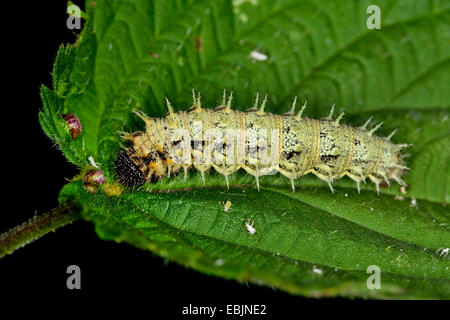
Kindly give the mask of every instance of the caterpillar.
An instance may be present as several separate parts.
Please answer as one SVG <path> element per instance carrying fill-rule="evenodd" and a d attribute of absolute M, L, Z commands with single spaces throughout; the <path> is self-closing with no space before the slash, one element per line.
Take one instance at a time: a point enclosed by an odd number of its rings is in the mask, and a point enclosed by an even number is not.
<path fill-rule="evenodd" d="M 200 96 L 193 93 L 193 104 L 188 111 L 175 112 L 168 99 L 166 101 L 169 112 L 165 118 L 152 118 L 139 111 L 134 111 L 145 123 L 145 130 L 131 133 L 120 132 L 122 140 L 131 141 L 131 145 L 118 153 L 114 161 L 116 177 L 122 185 L 135 188 L 146 182 L 154 183 L 163 177 L 177 175 L 182 169 L 186 180 L 187 171 L 192 167 L 198 169 L 205 184 L 205 174 L 211 167 L 224 176 L 228 189 L 229 185 L 228 176 L 241 168 L 256 178 L 256 184 L 259 191 L 259 177 L 279 172 L 291 181 L 292 191 L 295 191 L 294 180 L 311 172 L 326 183 L 334 193 L 332 182 L 346 175 L 355 182 L 360 193 L 360 182 L 368 178 L 376 185 L 377 194 L 380 192 L 380 185 L 389 185 L 392 180 L 403 186 L 407 184 L 400 178 L 406 169 L 400 150 L 408 146 L 407 144 L 395 144 L 390 141 L 396 130 L 385 138 L 373 135 L 382 123 L 369 130 L 370 118 L 363 126 L 356 128 L 340 123 L 343 113 L 333 120 L 334 104 L 328 117 L 319 120 L 302 117 L 307 103 L 295 114 L 296 97 L 290 111 L 280 115 L 264 111 L 268 95 L 258 107 L 258 94 L 253 107 L 244 112 L 231 109 L 232 92 L 227 101 L 225 92 L 220 106 L 214 110 L 207 108 L 202 108 Z"/>

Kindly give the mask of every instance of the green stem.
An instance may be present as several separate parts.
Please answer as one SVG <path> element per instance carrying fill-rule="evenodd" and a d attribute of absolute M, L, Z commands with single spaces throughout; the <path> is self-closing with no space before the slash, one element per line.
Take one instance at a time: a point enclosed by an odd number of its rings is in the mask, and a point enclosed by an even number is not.
<path fill-rule="evenodd" d="M 33 217 L 29 221 L 17 226 L 6 232 L 0 235 L 0 258 L 4 257 L 5 255 L 13 253 L 17 249 L 26 245 L 48 233 L 75 221 L 79 218 L 79 210 L 72 204 L 66 204 L 66 205 L 53 209 L 41 215 Z"/>

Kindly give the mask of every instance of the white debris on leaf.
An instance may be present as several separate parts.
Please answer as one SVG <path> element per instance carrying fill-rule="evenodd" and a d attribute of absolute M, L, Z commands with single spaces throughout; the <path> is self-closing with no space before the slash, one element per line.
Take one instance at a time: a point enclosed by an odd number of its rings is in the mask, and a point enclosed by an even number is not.
<path fill-rule="evenodd" d="M 214 261 L 215 266 L 222 266 L 224 264 L 224 260 L 219 258 L 220 259 L 215 260 L 215 263 Z"/>
<path fill-rule="evenodd" d="M 410 203 L 411 207 L 415 207 L 417 204 L 417 202 L 415 198 L 412 198 Z"/>
<path fill-rule="evenodd" d="M 323 270 L 318 268 L 315 266 L 314 265 L 312 270 L 314 273 L 321 274 L 323 273 Z"/>
<path fill-rule="evenodd" d="M 258 5 L 258 0 L 233 0 L 233 5 L 234 7 L 238 7 L 245 3 L 250 3 L 250 4 L 255 6 Z"/>
<path fill-rule="evenodd" d="M 248 21 L 248 16 L 244 14 L 240 14 L 239 17 L 240 21 L 242 21 L 245 25 Z"/>
<path fill-rule="evenodd" d="M 99 168 L 95 161 L 94 160 L 92 156 L 89 156 L 88 159 L 91 165 L 96 168 Z"/>
<path fill-rule="evenodd" d="M 402 196 L 397 195 L 397 197 L 396 195 L 394 199 L 400 201 L 404 200 L 405 198 Z"/>
<path fill-rule="evenodd" d="M 251 50 L 250 57 L 253 58 L 254 60 L 261 61 L 266 61 L 268 58 L 268 56 L 262 53 L 255 50 L 253 50 L 252 52 Z"/>
<path fill-rule="evenodd" d="M 435 252 L 440 255 L 439 256 L 439 257 L 443 256 L 445 259 L 449 254 L 450 248 L 444 248 L 442 247 L 440 248 Z"/>
<path fill-rule="evenodd" d="M 250 219 L 248 219 L 245 224 L 245 226 L 248 232 L 252 235 L 255 233 L 256 233 L 256 229 L 254 227 L 254 221 L 251 221 L 250 223 Z"/>

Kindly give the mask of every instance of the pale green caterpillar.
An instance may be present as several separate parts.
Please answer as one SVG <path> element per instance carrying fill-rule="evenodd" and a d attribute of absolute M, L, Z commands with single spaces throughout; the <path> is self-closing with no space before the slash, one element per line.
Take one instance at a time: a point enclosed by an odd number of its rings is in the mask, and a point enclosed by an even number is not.
<path fill-rule="evenodd" d="M 346 175 L 355 181 L 359 192 L 361 182 L 368 178 L 376 185 L 378 193 L 381 184 L 389 184 L 393 180 L 405 187 L 407 184 L 400 178 L 406 168 L 400 151 L 407 144 L 395 144 L 390 141 L 395 131 L 386 138 L 375 136 L 374 133 L 381 124 L 367 131 L 370 118 L 362 127 L 354 128 L 340 123 L 343 113 L 336 120 L 332 119 L 333 107 L 328 117 L 320 120 L 310 119 L 302 116 L 306 103 L 299 113 L 295 113 L 295 99 L 290 112 L 280 115 L 264 112 L 267 96 L 258 108 L 258 96 L 254 107 L 244 112 L 231 109 L 232 94 L 226 104 L 225 93 L 222 104 L 215 110 L 201 108 L 200 95 L 194 98 L 194 103 L 188 111 L 175 112 L 167 99 L 169 114 L 164 118 L 151 118 L 142 113 L 136 112 L 145 122 L 145 130 L 132 133 L 122 133 L 123 138 L 132 142 L 132 146 L 117 154 L 115 161 L 116 176 L 124 186 L 139 186 L 146 181 L 154 182 L 166 175 L 175 175 L 183 169 L 185 173 L 191 167 L 199 170 L 204 180 L 204 174 L 212 167 L 225 177 L 227 185 L 229 175 L 242 168 L 255 177 L 259 191 L 259 176 L 280 172 L 290 180 L 294 191 L 294 180 L 308 173 L 312 173 L 329 184 L 332 191 L 332 182 Z"/>

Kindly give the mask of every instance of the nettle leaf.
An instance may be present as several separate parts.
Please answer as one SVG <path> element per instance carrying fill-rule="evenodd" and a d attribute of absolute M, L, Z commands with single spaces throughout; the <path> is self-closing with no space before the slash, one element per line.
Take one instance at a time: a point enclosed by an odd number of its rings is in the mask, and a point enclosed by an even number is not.
<path fill-rule="evenodd" d="M 345 111 L 347 124 L 359 126 L 370 116 L 385 123 L 378 133 L 385 136 L 398 127 L 394 142 L 412 144 L 407 164 L 411 169 L 404 177 L 410 187 L 404 195 L 396 185 L 383 189 L 379 197 L 372 186 L 368 183 L 358 195 L 351 180 L 344 178 L 336 182 L 336 193 L 332 194 L 325 183 L 308 175 L 296 181 L 297 192 L 292 193 L 288 180 L 278 175 L 261 177 L 261 191 L 257 192 L 252 178 L 241 171 L 230 177 L 230 190 L 226 189 L 224 178 L 216 173 L 209 174 L 205 187 L 197 173 L 191 171 L 186 182 L 183 177 L 169 178 L 114 197 L 103 192 L 87 193 L 78 180 L 69 184 L 60 193 L 60 201 L 74 201 L 82 207 L 84 218 L 94 222 L 100 238 L 127 242 L 208 274 L 277 287 L 292 293 L 310 296 L 350 296 L 384 298 L 450 298 L 449 259 L 441 251 L 449 246 L 450 134 L 449 126 L 450 84 L 450 5 L 447 1 L 364 1 L 274 0 L 230 1 L 134 0 L 130 1 L 96 1 L 94 8 L 86 1 L 87 20 L 76 46 L 61 47 L 54 69 L 54 90 L 42 88 L 44 110 L 39 116 L 44 131 L 57 142 L 69 160 L 84 169 L 90 156 L 105 173 L 108 182 L 114 182 L 113 160 L 121 145 L 117 130 L 133 131 L 144 125 L 130 112 L 136 108 L 154 117 L 165 116 L 164 97 L 168 96 L 176 110 L 186 110 L 191 103 L 191 88 L 201 92 L 203 105 L 213 107 L 219 104 L 223 89 L 233 90 L 235 108 L 242 110 L 252 105 L 256 91 L 269 94 L 270 100 L 266 110 L 278 113 L 287 112 L 295 95 L 302 102 L 308 99 L 307 117 L 323 118 L 335 102 L 337 111 Z M 83 134 L 72 141 L 60 113 L 75 113 L 83 125 Z M 366 27 L 367 7 L 374 4 L 381 8 L 381 30 L 370 30 Z M 381 271 L 381 290 L 367 289 L 367 267 L 377 265 Z M 253 221 L 257 233 L 249 234 L 245 223 Z M 225 213 L 222 205 L 231 200 L 232 207 Z"/>

